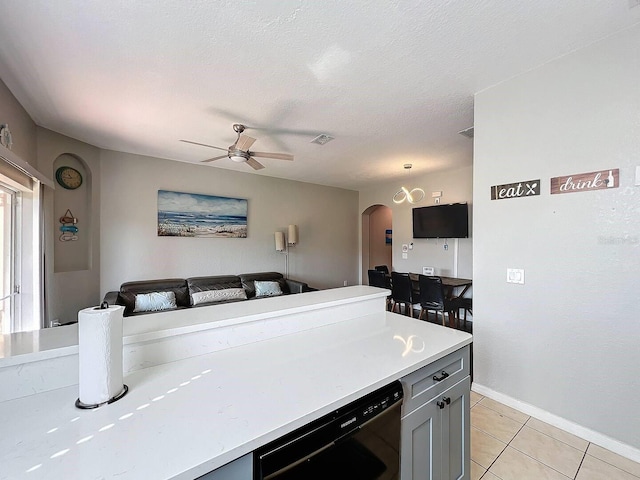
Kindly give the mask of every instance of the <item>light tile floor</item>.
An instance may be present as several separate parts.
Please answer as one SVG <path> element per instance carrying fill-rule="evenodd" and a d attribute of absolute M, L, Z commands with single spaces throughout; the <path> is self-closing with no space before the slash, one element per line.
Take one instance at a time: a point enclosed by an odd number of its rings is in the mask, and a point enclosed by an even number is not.
<path fill-rule="evenodd" d="M 472 392 L 471 399 L 471 480 L 640 480 L 640 465 L 589 442 L 550 425 L 544 423 L 502 404 Z"/>

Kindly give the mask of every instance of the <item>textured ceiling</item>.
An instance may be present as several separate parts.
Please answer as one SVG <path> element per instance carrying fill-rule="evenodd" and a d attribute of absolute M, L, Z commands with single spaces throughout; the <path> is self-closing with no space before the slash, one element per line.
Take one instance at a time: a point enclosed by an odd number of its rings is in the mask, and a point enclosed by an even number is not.
<path fill-rule="evenodd" d="M 265 169 L 254 173 L 354 189 L 404 176 L 403 163 L 413 163 L 413 174 L 471 165 L 472 141 L 456 133 L 473 124 L 473 94 L 639 22 L 640 10 L 633 0 L 471 0 L 378 0 L 374 1 L 292 0 L 247 1 L 175 0 L 102 1 L 90 0 L 3 0 L 0 18 L 0 76 L 38 125 L 103 148 L 195 163 L 217 155 L 219 151 L 178 142 L 180 138 L 225 147 L 234 142 L 233 122 L 257 128 L 246 132 L 257 139 L 254 150 L 294 153 L 295 162 L 264 159 Z M 253 172 L 248 166 L 223 159 L 201 168 L 225 168 Z M 325 146 L 308 143 L 320 132 L 336 137 Z"/>

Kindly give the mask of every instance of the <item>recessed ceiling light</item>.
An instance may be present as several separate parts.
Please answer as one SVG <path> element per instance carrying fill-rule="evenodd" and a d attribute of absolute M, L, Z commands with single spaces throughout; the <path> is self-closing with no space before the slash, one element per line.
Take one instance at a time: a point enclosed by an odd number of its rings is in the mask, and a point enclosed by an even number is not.
<path fill-rule="evenodd" d="M 310 143 L 315 143 L 321 145 L 323 145 L 329 142 L 335 138 L 325 134 L 320 134 L 311 141 Z"/>

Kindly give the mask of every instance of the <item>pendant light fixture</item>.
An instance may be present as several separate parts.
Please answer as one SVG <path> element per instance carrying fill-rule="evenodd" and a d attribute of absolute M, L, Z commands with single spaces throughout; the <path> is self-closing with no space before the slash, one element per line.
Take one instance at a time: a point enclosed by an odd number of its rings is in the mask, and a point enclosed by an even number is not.
<path fill-rule="evenodd" d="M 406 187 L 402 186 L 400 190 L 393 196 L 393 203 L 400 204 L 407 200 L 410 204 L 414 204 L 418 203 L 424 199 L 425 193 L 423 189 L 417 187 L 410 190 Z M 404 169 L 409 171 L 409 176 L 413 164 L 404 164 Z"/>

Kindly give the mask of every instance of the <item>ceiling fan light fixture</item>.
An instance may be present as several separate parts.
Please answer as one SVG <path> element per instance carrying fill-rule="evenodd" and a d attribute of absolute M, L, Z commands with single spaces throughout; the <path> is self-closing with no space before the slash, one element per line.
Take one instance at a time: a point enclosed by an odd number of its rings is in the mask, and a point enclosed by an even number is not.
<path fill-rule="evenodd" d="M 229 152 L 228 158 L 237 163 L 242 163 L 247 161 L 249 157 L 249 155 L 245 152 L 238 150 L 234 151 Z"/>
<path fill-rule="evenodd" d="M 244 134 L 245 126 L 241 124 L 233 124 L 233 130 L 238 134 L 235 143 L 226 148 L 219 147 L 202 143 L 185 140 L 180 140 L 183 142 L 225 151 L 227 154 L 203 160 L 201 162 L 210 162 L 222 159 L 227 158 L 236 163 L 244 163 L 255 170 L 259 170 L 265 168 L 255 157 L 285 160 L 290 161 L 294 159 L 293 155 L 285 153 L 267 152 L 262 152 L 250 150 L 256 139 Z"/>

